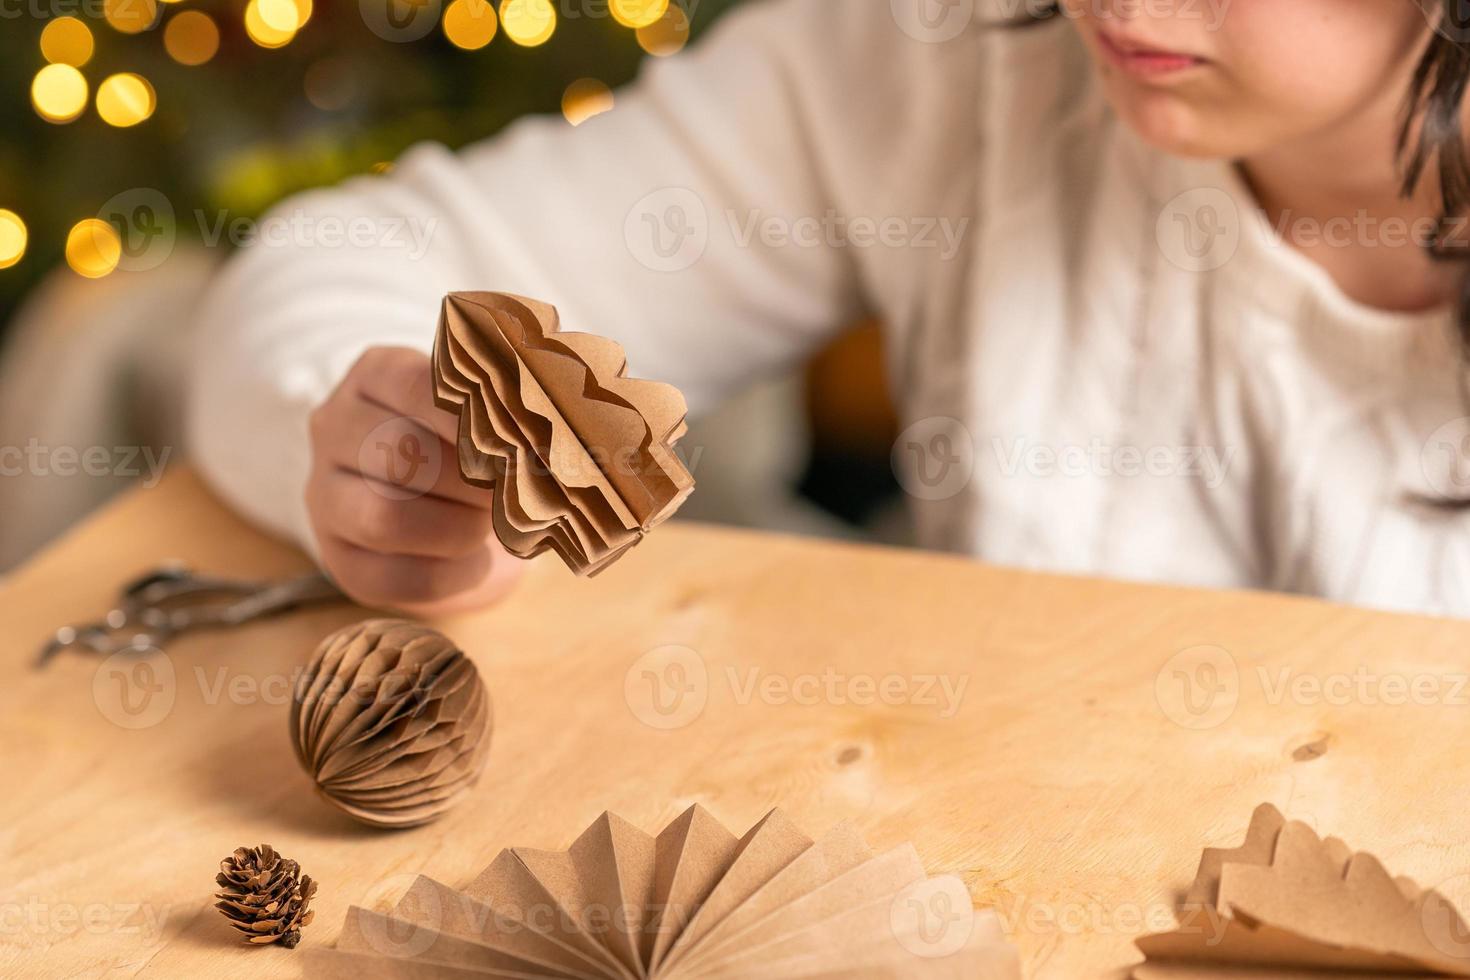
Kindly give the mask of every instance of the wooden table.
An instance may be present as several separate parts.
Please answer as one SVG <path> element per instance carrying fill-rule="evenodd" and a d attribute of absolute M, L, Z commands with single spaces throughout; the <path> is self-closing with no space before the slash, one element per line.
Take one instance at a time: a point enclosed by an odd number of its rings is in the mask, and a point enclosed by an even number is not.
<path fill-rule="evenodd" d="M 606 575 L 585 583 L 543 560 L 504 607 L 441 624 L 476 658 L 497 704 L 496 736 L 487 771 L 472 799 L 432 826 L 389 834 L 354 825 L 319 801 L 292 756 L 285 720 L 292 676 L 324 634 L 365 614 L 344 606 L 178 643 L 151 677 L 73 655 L 33 672 L 34 647 L 59 624 L 98 615 L 124 578 L 169 558 L 225 574 L 275 576 L 304 569 L 301 556 L 245 528 L 184 471 L 112 507 L 11 577 L 0 589 L 1 652 L 10 678 L 0 689 L 0 975 L 294 976 L 301 970 L 294 952 L 238 945 L 209 899 L 218 860 L 238 845 L 271 842 L 322 882 L 306 943 L 332 942 L 348 905 L 393 899 L 415 871 L 463 885 L 505 845 L 561 847 L 606 808 L 654 830 L 695 800 L 741 830 L 778 803 L 811 832 L 851 817 L 877 846 L 912 840 L 931 871 L 961 873 L 979 906 L 997 906 L 1033 977 L 1118 976 L 1135 958 L 1131 937 L 1170 924 L 1171 895 L 1192 876 L 1202 846 L 1235 842 L 1262 800 L 1383 857 L 1390 869 L 1470 900 L 1470 784 L 1459 773 L 1470 743 L 1470 624 L 1369 613 L 1291 598 L 1132 586 L 1003 571 L 952 558 L 674 524 L 661 530 Z M 647 697 L 670 646 L 690 670 L 685 702 L 666 696 L 659 715 Z"/>

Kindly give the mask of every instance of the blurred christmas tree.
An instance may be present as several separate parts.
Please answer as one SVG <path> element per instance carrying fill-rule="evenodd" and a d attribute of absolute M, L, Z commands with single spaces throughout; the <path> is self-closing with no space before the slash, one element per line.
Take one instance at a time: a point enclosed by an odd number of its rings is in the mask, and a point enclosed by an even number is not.
<path fill-rule="evenodd" d="M 570 125 L 611 104 L 610 90 L 633 76 L 642 57 L 673 55 L 734 0 L 425 0 L 14 0 L 0 39 L 0 333 L 25 290 L 64 259 L 82 275 L 108 275 L 123 246 L 106 227 L 91 223 L 117 195 L 145 187 L 163 196 L 183 238 L 201 236 L 197 214 L 250 219 L 290 192 L 382 167 L 413 142 L 429 138 L 457 146 L 485 137 L 526 112 L 564 112 Z"/>

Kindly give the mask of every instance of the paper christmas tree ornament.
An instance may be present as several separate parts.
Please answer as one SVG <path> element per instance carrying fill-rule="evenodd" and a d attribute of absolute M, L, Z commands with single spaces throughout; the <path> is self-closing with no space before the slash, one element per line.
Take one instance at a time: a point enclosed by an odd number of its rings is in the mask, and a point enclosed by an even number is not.
<path fill-rule="evenodd" d="M 593 575 L 607 567 L 677 509 L 694 487 L 693 478 L 671 447 L 686 431 L 684 398 L 673 386 L 627 378 L 623 349 L 615 342 L 587 333 L 560 333 L 557 311 L 545 303 L 497 292 L 460 292 L 445 298 L 433 356 L 437 404 L 459 415 L 458 461 L 463 477 L 472 484 L 494 489 L 493 514 L 496 535 L 511 553 L 526 558 L 552 548 L 578 574 Z"/>
<path fill-rule="evenodd" d="M 1179 910 L 1177 930 L 1143 937 L 1136 944 L 1148 959 L 1132 973 L 1137 980 L 1216 980 L 1220 978 L 1351 977 L 1470 976 L 1470 931 L 1452 904 L 1436 892 L 1423 890 L 1406 878 L 1392 878 L 1373 855 L 1353 852 L 1337 838 L 1320 839 L 1306 824 L 1287 820 L 1272 805 L 1261 805 L 1253 815 L 1244 844 L 1234 849 L 1206 848 L 1194 882 Z"/>
<path fill-rule="evenodd" d="M 1018 959 L 993 914 L 974 914 L 964 884 L 954 877 L 928 878 L 910 844 L 875 855 L 851 828 L 840 827 L 819 841 L 807 836 L 776 810 L 739 838 L 696 805 L 654 837 L 607 813 L 564 851 L 507 849 L 461 892 L 420 875 L 391 911 L 350 908 L 337 948 L 309 950 L 308 975 L 329 980 L 381 978 L 515 978 L 521 980 L 726 980 L 1020 980 Z"/>

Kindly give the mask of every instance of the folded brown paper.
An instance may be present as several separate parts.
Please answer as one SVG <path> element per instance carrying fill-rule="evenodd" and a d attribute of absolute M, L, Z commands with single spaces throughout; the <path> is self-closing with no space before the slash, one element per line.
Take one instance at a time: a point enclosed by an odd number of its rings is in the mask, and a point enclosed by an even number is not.
<path fill-rule="evenodd" d="M 845 825 L 814 842 L 775 810 L 739 838 L 695 805 L 654 837 L 606 813 L 564 851 L 506 850 L 462 892 L 420 876 L 390 912 L 351 907 L 336 949 L 311 949 L 306 975 L 333 980 L 436 977 L 596 980 L 733 980 L 752 977 L 781 980 L 1020 980 L 1019 961 L 993 914 L 973 914 L 963 884 L 953 876 L 928 879 L 911 845 L 875 854 Z"/>
<path fill-rule="evenodd" d="M 1147 961 L 1133 971 L 1137 980 L 1185 980 L 1189 978 L 1261 977 L 1470 976 L 1470 932 L 1454 907 L 1437 892 L 1423 890 L 1406 878 L 1392 878 L 1373 855 L 1353 852 L 1337 838 L 1321 839 L 1303 823 L 1288 820 L 1266 803 L 1255 810 L 1244 843 L 1236 849 L 1205 849 L 1195 880 L 1178 911 L 1179 929 L 1143 937 L 1136 942 Z"/>
<path fill-rule="evenodd" d="M 694 480 L 671 446 L 686 432 L 684 398 L 673 386 L 627 378 L 624 351 L 617 343 L 588 333 L 560 333 L 557 310 L 547 304 L 503 293 L 459 291 L 445 298 L 433 356 L 437 404 L 460 415 L 458 454 L 462 476 L 472 484 L 495 489 L 493 516 L 496 535 L 511 553 L 525 558 L 553 548 L 577 574 L 595 575 L 637 543 L 652 528 L 670 516 L 694 488 Z"/>
<path fill-rule="evenodd" d="M 330 635 L 320 645 L 297 680 L 289 720 L 291 737 L 298 759 L 325 800 L 358 820 L 381 827 L 408 827 L 430 822 L 466 796 L 483 771 L 491 740 L 493 712 L 488 693 L 474 663 L 443 634 L 414 622 L 380 619 L 353 624 Z"/>

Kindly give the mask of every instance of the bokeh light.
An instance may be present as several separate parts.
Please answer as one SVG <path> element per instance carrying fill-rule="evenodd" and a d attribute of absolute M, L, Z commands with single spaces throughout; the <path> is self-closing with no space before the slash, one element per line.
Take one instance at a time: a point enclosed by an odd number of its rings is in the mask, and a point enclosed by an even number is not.
<path fill-rule="evenodd" d="M 253 42 L 264 48 L 278 48 L 290 43 L 295 37 L 296 31 L 281 31 L 267 23 L 263 17 L 259 0 L 250 0 L 245 12 L 244 21 L 247 33 Z"/>
<path fill-rule="evenodd" d="M 10 268 L 18 263 L 24 256 L 28 242 L 28 231 L 22 219 L 13 211 L 0 209 L 0 269 Z"/>
<path fill-rule="evenodd" d="M 255 0 L 261 22 L 273 31 L 281 34 L 294 35 L 303 25 L 302 12 L 293 0 Z"/>
<path fill-rule="evenodd" d="M 207 14 L 194 10 L 185 10 L 171 18 L 164 29 L 164 43 L 167 53 L 178 63 L 188 66 L 197 66 L 209 62 L 219 50 L 220 34 L 215 21 Z"/>
<path fill-rule="evenodd" d="M 74 271 L 87 278 L 101 278 L 116 270 L 121 257 L 121 241 L 113 226 L 97 218 L 89 218 L 78 222 L 68 234 L 65 251 L 67 262 Z"/>
<path fill-rule="evenodd" d="M 590 78 L 583 78 L 571 83 L 564 92 L 562 100 L 562 109 L 564 117 L 575 127 L 586 120 L 614 108 L 614 96 L 608 86 L 599 80 Z"/>
<path fill-rule="evenodd" d="M 664 57 L 674 54 L 683 49 L 688 42 L 690 34 L 690 23 L 687 15 L 679 4 L 670 4 L 657 22 L 637 30 L 636 37 L 641 49 L 654 56 Z"/>
<path fill-rule="evenodd" d="M 443 18 L 443 31 L 450 42 L 461 49 L 478 50 L 488 45 L 493 39 L 497 31 L 498 18 L 492 5 L 486 0 L 453 0 L 445 11 Z"/>
<path fill-rule="evenodd" d="M 49 63 L 64 64 L 80 68 L 90 60 L 95 50 L 93 34 L 86 24 L 76 17 L 64 16 L 50 21 L 43 30 L 40 41 L 41 53 Z"/>
<path fill-rule="evenodd" d="M 151 28 L 156 22 L 158 15 L 158 6 L 155 0 L 104 0 L 103 11 L 106 21 L 116 30 L 125 34 L 138 34 Z"/>
<path fill-rule="evenodd" d="M 31 97 L 34 108 L 41 117 L 52 123 L 68 123 L 79 117 L 85 109 L 89 92 L 87 80 L 78 69 L 69 65 L 51 64 L 41 69 L 34 77 L 31 88 Z"/>
<path fill-rule="evenodd" d="M 304 88 L 307 99 L 316 108 L 326 111 L 339 111 L 350 105 L 357 93 L 358 84 L 356 75 L 349 61 L 341 57 L 328 57 L 314 63 L 308 68 L 304 78 Z"/>
<path fill-rule="evenodd" d="M 104 121 L 110 125 L 121 128 L 137 125 L 150 117 L 156 108 L 156 94 L 151 84 L 142 76 L 132 73 L 119 73 L 108 77 L 98 87 L 95 102 L 98 113 Z"/>
<path fill-rule="evenodd" d="M 548 41 L 555 31 L 557 22 L 556 11 L 550 0 L 502 0 L 500 11 L 501 26 L 510 40 L 523 47 L 536 47 Z"/>
<path fill-rule="evenodd" d="M 662 18 L 670 6 L 669 0 L 609 0 L 609 8 L 613 19 L 623 26 L 636 29 L 652 25 Z"/>

